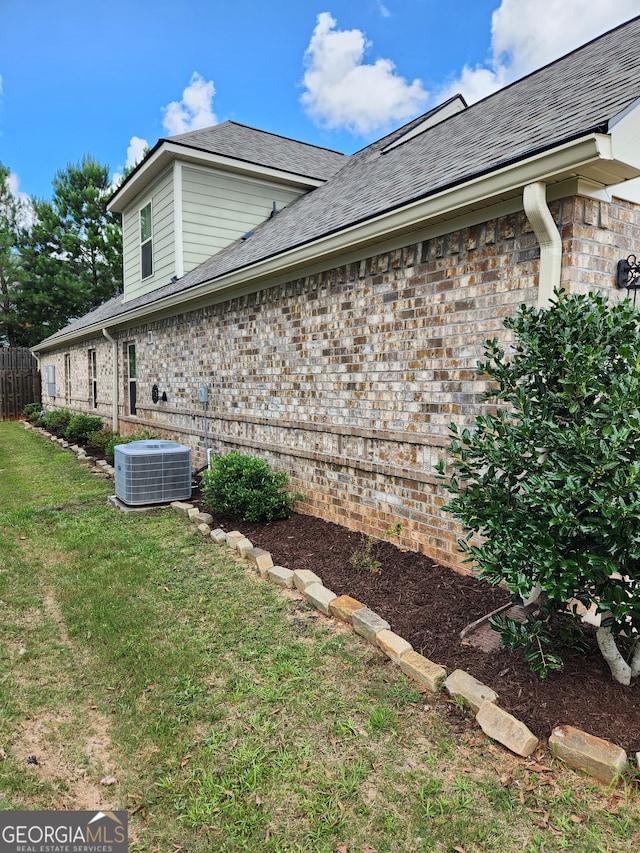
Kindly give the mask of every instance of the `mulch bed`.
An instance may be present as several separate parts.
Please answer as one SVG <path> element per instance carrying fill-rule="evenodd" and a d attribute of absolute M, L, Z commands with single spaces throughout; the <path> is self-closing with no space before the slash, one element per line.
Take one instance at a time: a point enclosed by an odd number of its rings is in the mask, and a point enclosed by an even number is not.
<path fill-rule="evenodd" d="M 469 624 L 510 600 L 505 592 L 473 577 L 463 575 L 439 565 L 424 555 L 403 550 L 384 540 L 375 548 L 382 567 L 377 575 L 365 570 L 356 571 L 350 563 L 350 558 L 363 541 L 362 535 L 336 524 L 302 514 L 294 514 L 290 519 L 266 524 L 239 523 L 222 517 L 215 518 L 214 525 L 226 530 L 239 529 L 257 546 L 270 552 L 275 564 L 294 569 L 310 569 L 320 576 L 325 586 L 338 595 L 349 594 L 388 620 L 392 630 L 407 640 L 415 650 L 450 671 L 462 668 L 497 692 L 501 707 L 522 721 L 541 739 L 547 739 L 556 725 L 568 724 L 619 745 L 631 755 L 640 750 L 640 679 L 625 687 L 613 681 L 592 634 L 589 638 L 590 647 L 588 653 L 562 652 L 564 667 L 543 681 L 531 672 L 522 658 L 504 648 L 488 653 L 460 641 L 460 632 Z"/>

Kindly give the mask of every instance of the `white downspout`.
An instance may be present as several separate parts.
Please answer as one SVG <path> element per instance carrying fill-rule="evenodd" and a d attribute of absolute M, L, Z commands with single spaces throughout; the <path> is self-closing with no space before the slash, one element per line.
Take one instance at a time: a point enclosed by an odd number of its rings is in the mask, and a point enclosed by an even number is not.
<path fill-rule="evenodd" d="M 118 374 L 118 346 L 116 341 L 109 333 L 106 327 L 102 329 L 103 336 L 112 344 L 112 374 L 113 378 L 112 399 L 112 431 L 118 432 L 118 391 L 119 387 Z"/>
<path fill-rule="evenodd" d="M 560 286 L 562 254 L 562 243 L 561 236 L 547 205 L 546 196 L 546 186 L 544 182 L 535 182 L 525 186 L 523 197 L 524 210 L 540 246 L 539 276 L 537 308 L 548 307 L 553 296 L 554 290 Z"/>

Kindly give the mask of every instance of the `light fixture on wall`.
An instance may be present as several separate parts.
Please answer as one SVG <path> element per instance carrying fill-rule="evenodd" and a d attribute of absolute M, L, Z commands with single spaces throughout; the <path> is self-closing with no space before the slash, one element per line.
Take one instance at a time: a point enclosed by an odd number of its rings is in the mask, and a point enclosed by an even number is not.
<path fill-rule="evenodd" d="M 167 395 L 165 390 L 161 395 L 157 384 L 152 385 L 152 403 L 157 404 L 160 400 L 163 402 L 167 402 Z"/>
<path fill-rule="evenodd" d="M 634 291 L 635 298 L 635 291 L 640 288 L 640 264 L 635 255 L 630 255 L 625 259 L 619 260 L 617 266 L 616 283 L 618 288 L 623 288 Z"/>

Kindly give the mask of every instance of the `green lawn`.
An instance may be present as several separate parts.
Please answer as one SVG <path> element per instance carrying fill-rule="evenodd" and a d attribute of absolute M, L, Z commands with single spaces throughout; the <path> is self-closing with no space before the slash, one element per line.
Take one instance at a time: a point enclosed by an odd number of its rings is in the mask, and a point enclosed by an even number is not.
<path fill-rule="evenodd" d="M 640 806 L 634 782 L 610 792 L 539 755 L 538 764 L 519 760 L 486 739 L 456 706 L 439 697 L 418 693 L 402 673 L 367 643 L 256 576 L 211 543 L 195 537 L 187 523 L 171 511 L 123 516 L 106 502 L 113 488 L 61 449 L 13 422 L 0 424 L 0 809 L 127 808 L 132 851 L 359 853 L 558 851 L 640 851 Z"/>

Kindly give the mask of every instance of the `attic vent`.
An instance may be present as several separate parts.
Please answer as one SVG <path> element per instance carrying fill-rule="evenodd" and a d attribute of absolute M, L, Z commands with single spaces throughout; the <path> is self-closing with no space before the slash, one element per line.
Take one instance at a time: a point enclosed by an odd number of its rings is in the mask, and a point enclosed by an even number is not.
<path fill-rule="evenodd" d="M 157 503 L 168 503 L 172 501 L 188 499 L 191 495 L 191 453 L 190 449 L 173 441 L 161 441 L 143 440 L 115 446 L 114 452 L 115 482 L 115 495 L 126 504 L 136 506 Z"/>

